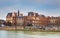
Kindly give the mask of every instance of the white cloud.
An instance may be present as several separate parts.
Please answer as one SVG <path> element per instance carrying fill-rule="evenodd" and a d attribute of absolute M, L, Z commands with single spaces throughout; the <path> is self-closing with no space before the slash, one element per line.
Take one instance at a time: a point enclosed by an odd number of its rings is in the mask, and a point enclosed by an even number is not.
<path fill-rule="evenodd" d="M 31 11 L 35 12 L 46 15 L 49 16 L 47 15 L 52 16 L 60 16 L 59 12 L 60 14 L 60 11 L 56 11 L 59 10 L 60 10 L 60 9 L 56 9 L 55 12 L 52 12 L 53 10 L 51 12 L 48 10 L 39 10 L 35 8 L 37 7 L 33 6 L 20 6 L 20 4 L 14 4 L 14 5 L 6 7 L 4 7 L 1 9 L 0 10 L 0 18 L 3 18 L 4 19 L 7 14 L 7 13 L 16 11 L 16 13 L 19 8 L 20 12 L 24 13 L 24 15 L 27 15 L 27 12 Z M 32 3 L 31 2 L 33 3 L 34 1 L 38 4 L 43 4 L 41 3 L 48 4 L 53 4 L 60 5 L 60 1 L 58 0 L 53 1 L 51 0 L 31 0 L 28 2 Z M 16 3 L 21 2 L 21 0 L 0 0 L 1 3 L 2 1 L 2 3 L 7 1 L 8 3 L 8 1 Z M 57 2 L 57 3 L 56 4 L 56 2 Z"/>

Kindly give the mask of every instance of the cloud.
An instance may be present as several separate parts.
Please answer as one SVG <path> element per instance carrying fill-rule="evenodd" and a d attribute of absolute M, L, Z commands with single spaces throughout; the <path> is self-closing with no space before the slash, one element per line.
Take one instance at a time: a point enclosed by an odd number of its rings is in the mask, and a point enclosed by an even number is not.
<path fill-rule="evenodd" d="M 59 5 L 60 7 L 60 0 L 31 0 L 29 1 L 34 2 L 38 4 L 46 4 L 55 5 Z"/>
<path fill-rule="evenodd" d="M 6 18 L 4 17 L 8 14 L 7 13 L 16 11 L 16 13 L 19 8 L 20 12 L 21 12 L 25 15 L 27 15 L 27 12 L 31 11 L 40 13 L 46 15 L 50 15 L 50 16 L 54 15 L 55 16 L 59 16 L 60 10 L 59 12 L 60 8 L 60 0 L 0 0 L 0 15 L 1 17 L 0 18 Z"/>
<path fill-rule="evenodd" d="M 0 3 L 3 2 L 1 3 L 6 2 L 16 2 L 16 3 L 21 1 L 24 2 L 24 1 L 27 2 L 25 1 L 32 3 L 32 2 L 35 3 L 33 2 L 41 4 L 43 3 L 44 4 L 60 4 L 60 0 L 0 0 Z"/>

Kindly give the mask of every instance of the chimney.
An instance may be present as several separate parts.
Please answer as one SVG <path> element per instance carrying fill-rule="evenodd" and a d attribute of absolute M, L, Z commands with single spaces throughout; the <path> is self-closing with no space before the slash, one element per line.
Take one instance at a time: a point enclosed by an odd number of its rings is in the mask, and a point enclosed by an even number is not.
<path fill-rule="evenodd" d="M 18 11 L 18 17 L 19 15 L 19 9 Z"/>

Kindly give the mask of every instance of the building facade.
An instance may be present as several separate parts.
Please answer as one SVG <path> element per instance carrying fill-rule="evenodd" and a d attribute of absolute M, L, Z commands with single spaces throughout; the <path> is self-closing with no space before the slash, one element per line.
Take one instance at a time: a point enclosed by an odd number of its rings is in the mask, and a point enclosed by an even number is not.
<path fill-rule="evenodd" d="M 24 25 L 26 26 L 30 24 L 35 28 L 46 26 L 47 26 L 47 17 L 46 17 L 43 15 L 36 15 L 36 13 L 32 12 L 33 14 L 32 16 L 30 12 L 29 11 L 28 16 L 25 16 L 24 19 Z"/>
<path fill-rule="evenodd" d="M 6 17 L 6 22 L 9 22 L 14 25 L 16 22 L 17 13 L 15 12 L 11 13 L 8 13 Z"/>
<path fill-rule="evenodd" d="M 24 17 L 21 13 L 21 15 L 17 16 L 17 21 L 16 21 L 18 26 L 22 26 L 24 22 Z"/>
<path fill-rule="evenodd" d="M 10 23 L 15 24 L 21 26 L 23 25 L 24 26 L 32 25 L 35 29 L 36 26 L 36 28 L 41 27 L 50 27 L 48 28 L 55 26 L 59 27 L 60 25 L 60 17 L 51 17 L 49 16 L 47 17 L 43 15 L 39 15 L 38 13 L 32 12 L 28 12 L 28 15 L 27 16 L 23 16 L 23 14 L 19 13 L 19 10 L 16 14 L 16 12 L 10 13 L 7 14 L 6 19 L 7 22 L 12 22 Z"/>

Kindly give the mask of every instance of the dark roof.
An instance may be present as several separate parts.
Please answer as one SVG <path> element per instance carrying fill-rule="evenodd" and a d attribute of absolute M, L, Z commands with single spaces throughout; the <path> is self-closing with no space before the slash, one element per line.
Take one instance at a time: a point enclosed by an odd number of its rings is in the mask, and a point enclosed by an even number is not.
<path fill-rule="evenodd" d="M 0 22 L 5 22 L 5 20 L 0 20 Z"/>
<path fill-rule="evenodd" d="M 7 17 L 11 17 L 12 15 L 12 13 L 8 13 L 7 16 Z"/>
<path fill-rule="evenodd" d="M 39 15 L 39 17 L 41 17 L 45 18 L 45 16 L 43 15 Z"/>
<path fill-rule="evenodd" d="M 17 16 L 17 18 L 23 18 L 25 16 Z"/>

